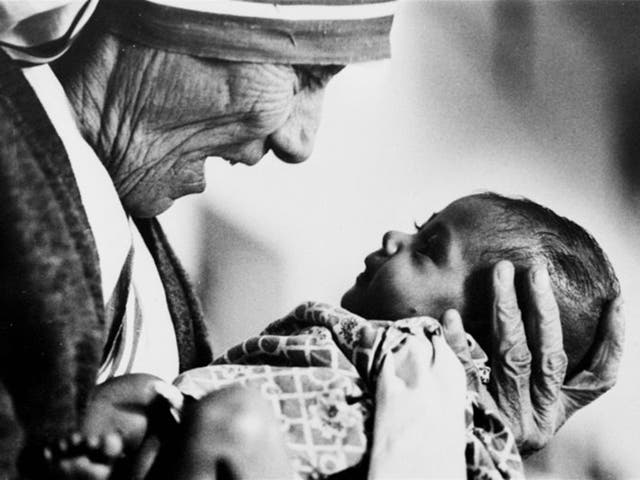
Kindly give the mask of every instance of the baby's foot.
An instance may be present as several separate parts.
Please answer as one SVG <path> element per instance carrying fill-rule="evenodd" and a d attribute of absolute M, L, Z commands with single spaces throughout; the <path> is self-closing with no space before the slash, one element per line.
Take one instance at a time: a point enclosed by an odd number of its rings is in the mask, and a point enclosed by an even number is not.
<path fill-rule="evenodd" d="M 148 468 L 154 457 L 157 449 L 141 448 L 145 439 L 152 435 L 158 435 L 166 424 L 172 421 L 170 410 L 179 410 L 182 396 L 174 387 L 153 376 L 144 374 L 130 374 L 111 379 L 95 388 L 86 410 L 81 430 L 61 440 L 46 451 L 52 471 L 56 473 L 56 478 L 75 480 L 101 480 L 109 478 L 114 470 L 128 473 L 122 478 L 131 478 L 130 471 L 140 472 Z"/>
<path fill-rule="evenodd" d="M 116 433 L 109 433 L 102 436 L 95 436 L 85 437 L 80 432 L 76 432 L 46 448 L 44 454 L 52 476 L 59 479 L 70 480 L 107 480 L 110 476 L 116 462 L 123 455 L 124 445 L 121 436 Z"/>

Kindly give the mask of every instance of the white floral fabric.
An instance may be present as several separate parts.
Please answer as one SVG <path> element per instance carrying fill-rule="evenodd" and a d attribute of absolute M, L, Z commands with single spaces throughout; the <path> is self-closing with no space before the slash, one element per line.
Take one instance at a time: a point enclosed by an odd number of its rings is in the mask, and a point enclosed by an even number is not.
<path fill-rule="evenodd" d="M 230 349 L 212 365 L 183 373 L 174 383 L 184 394 L 197 399 L 213 391 L 232 385 L 240 385 L 254 389 L 270 402 L 282 426 L 288 451 L 300 478 L 307 479 L 323 478 L 357 465 L 365 459 L 372 433 L 373 394 L 377 377 L 386 355 L 395 355 L 411 335 L 429 336 L 441 330 L 437 321 L 425 317 L 394 322 L 368 321 L 345 310 L 321 303 L 307 302 L 299 306 L 287 316 L 269 325 L 259 336 L 253 337 Z M 522 464 L 515 443 L 515 438 L 495 412 L 486 411 L 472 391 L 467 397 L 467 441 L 466 454 L 468 478 L 483 479 L 522 478 Z"/>

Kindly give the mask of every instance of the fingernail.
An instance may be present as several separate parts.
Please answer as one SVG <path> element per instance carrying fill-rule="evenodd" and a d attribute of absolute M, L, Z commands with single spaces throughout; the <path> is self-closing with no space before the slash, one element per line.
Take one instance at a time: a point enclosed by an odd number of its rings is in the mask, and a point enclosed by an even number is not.
<path fill-rule="evenodd" d="M 443 316 L 443 326 L 449 333 L 453 331 L 457 332 L 463 329 L 462 320 L 458 311 L 453 309 L 449 309 L 451 310 L 447 310 Z"/>
<path fill-rule="evenodd" d="M 514 272 L 514 268 L 512 262 L 500 262 L 497 267 L 497 273 L 499 281 L 503 285 L 509 285 L 513 282 Z"/>
<path fill-rule="evenodd" d="M 538 289 L 544 289 L 548 287 L 549 283 L 549 276 L 546 267 L 536 267 L 532 273 L 534 286 Z"/>
<path fill-rule="evenodd" d="M 446 311 L 445 312 L 442 317 L 442 323 L 447 329 L 455 324 L 456 310 L 450 309 Z"/>

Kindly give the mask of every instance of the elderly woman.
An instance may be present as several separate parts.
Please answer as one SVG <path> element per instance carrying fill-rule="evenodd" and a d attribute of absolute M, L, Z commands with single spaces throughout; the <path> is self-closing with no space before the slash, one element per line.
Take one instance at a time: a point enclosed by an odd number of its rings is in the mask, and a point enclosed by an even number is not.
<path fill-rule="evenodd" d="M 82 427 L 84 414 L 94 401 L 95 384 L 125 373 L 144 372 L 169 380 L 181 371 L 208 363 L 211 357 L 201 313 L 191 288 L 155 217 L 167 209 L 176 198 L 204 190 L 203 160 L 211 155 L 253 166 L 271 149 L 284 162 L 301 162 L 311 154 L 325 85 L 344 64 L 387 56 L 392 3 L 381 0 L 240 1 L 102 0 L 36 2 L 0 0 L 0 201 L 3 207 L 0 217 L 0 304 L 2 311 L 0 343 L 0 470 L 4 478 L 15 474 L 46 479 L 43 451 Z M 586 370 L 562 386 L 566 364 L 557 309 L 549 283 L 530 280 L 522 321 L 510 269 L 503 264 L 496 267 L 494 327 L 498 332 L 491 394 L 517 435 L 524 450 L 539 449 L 573 412 L 595 398 L 614 384 L 621 341 L 621 323 L 615 304 L 604 322 L 602 340 Z M 466 366 L 470 384 L 476 381 L 459 320 L 445 323 L 448 340 Z M 222 407 L 233 413 L 238 399 L 220 399 Z M 551 328 L 528 328 L 541 323 Z"/>

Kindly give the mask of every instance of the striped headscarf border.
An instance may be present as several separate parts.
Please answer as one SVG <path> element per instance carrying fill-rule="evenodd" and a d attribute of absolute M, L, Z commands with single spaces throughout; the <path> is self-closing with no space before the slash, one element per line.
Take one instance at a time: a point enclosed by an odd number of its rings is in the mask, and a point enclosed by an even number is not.
<path fill-rule="evenodd" d="M 135 42 L 162 49 L 197 56 L 239 61 L 299 64 L 341 64 L 385 58 L 390 54 L 389 37 L 395 6 L 394 0 L 133 0 L 124 2 L 117 0 L 103 0 L 110 30 Z"/>
<path fill-rule="evenodd" d="M 389 37 L 395 5 L 394 0 L 0 0 L 0 45 L 12 58 L 26 65 L 50 62 L 65 52 L 94 12 L 99 2 L 110 30 L 134 42 L 166 50 L 198 56 L 238 61 L 301 64 L 343 64 L 389 57 Z"/>
<path fill-rule="evenodd" d="M 0 45 L 11 58 L 25 65 L 47 63 L 61 56 L 68 48 L 94 12 L 99 0 L 0 0 Z"/>

